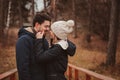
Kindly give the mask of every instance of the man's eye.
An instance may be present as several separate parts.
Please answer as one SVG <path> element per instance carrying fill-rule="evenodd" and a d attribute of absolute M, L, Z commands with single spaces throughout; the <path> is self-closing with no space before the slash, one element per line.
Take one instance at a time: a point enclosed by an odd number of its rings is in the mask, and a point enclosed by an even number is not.
<path fill-rule="evenodd" d="M 49 28 L 49 26 L 45 26 L 45 28 Z"/>

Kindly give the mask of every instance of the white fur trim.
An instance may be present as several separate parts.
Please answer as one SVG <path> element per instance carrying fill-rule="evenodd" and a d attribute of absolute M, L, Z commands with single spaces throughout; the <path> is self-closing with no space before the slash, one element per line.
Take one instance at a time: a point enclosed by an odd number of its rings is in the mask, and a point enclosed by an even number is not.
<path fill-rule="evenodd" d="M 65 40 L 61 40 L 56 44 L 59 44 L 65 51 L 68 47 L 68 42 Z"/>

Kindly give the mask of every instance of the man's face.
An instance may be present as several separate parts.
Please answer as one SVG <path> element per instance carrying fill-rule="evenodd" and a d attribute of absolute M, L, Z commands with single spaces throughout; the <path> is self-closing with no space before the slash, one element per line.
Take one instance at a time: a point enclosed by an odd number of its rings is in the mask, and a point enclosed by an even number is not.
<path fill-rule="evenodd" d="M 50 21 L 46 20 L 41 24 L 38 23 L 37 26 L 37 31 L 39 32 L 40 31 L 44 31 L 45 33 L 49 31 L 50 29 Z"/>

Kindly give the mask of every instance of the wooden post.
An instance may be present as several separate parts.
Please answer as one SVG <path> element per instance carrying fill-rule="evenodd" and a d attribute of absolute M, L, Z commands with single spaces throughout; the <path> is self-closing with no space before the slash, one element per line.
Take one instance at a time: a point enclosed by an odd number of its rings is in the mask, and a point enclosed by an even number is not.
<path fill-rule="evenodd" d="M 91 79 L 90 75 L 86 74 L 86 80 L 91 80 Z"/>
<path fill-rule="evenodd" d="M 72 67 L 69 66 L 69 73 L 68 74 L 69 80 L 72 80 Z"/>
<path fill-rule="evenodd" d="M 15 75 L 15 73 L 10 76 L 10 80 L 16 80 Z"/>
<path fill-rule="evenodd" d="M 79 80 L 78 73 L 78 71 L 79 70 L 75 69 L 75 73 L 74 77 L 75 75 L 75 80 Z"/>

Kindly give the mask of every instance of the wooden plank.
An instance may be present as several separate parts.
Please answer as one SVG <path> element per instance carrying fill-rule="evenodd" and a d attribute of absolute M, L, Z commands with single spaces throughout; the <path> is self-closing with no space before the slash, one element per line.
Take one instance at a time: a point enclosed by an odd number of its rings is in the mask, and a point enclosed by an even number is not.
<path fill-rule="evenodd" d="M 15 74 L 17 71 L 16 67 L 15 69 L 13 69 L 7 72 L 0 74 L 0 80 L 4 79 L 10 76 L 11 75 Z"/>

